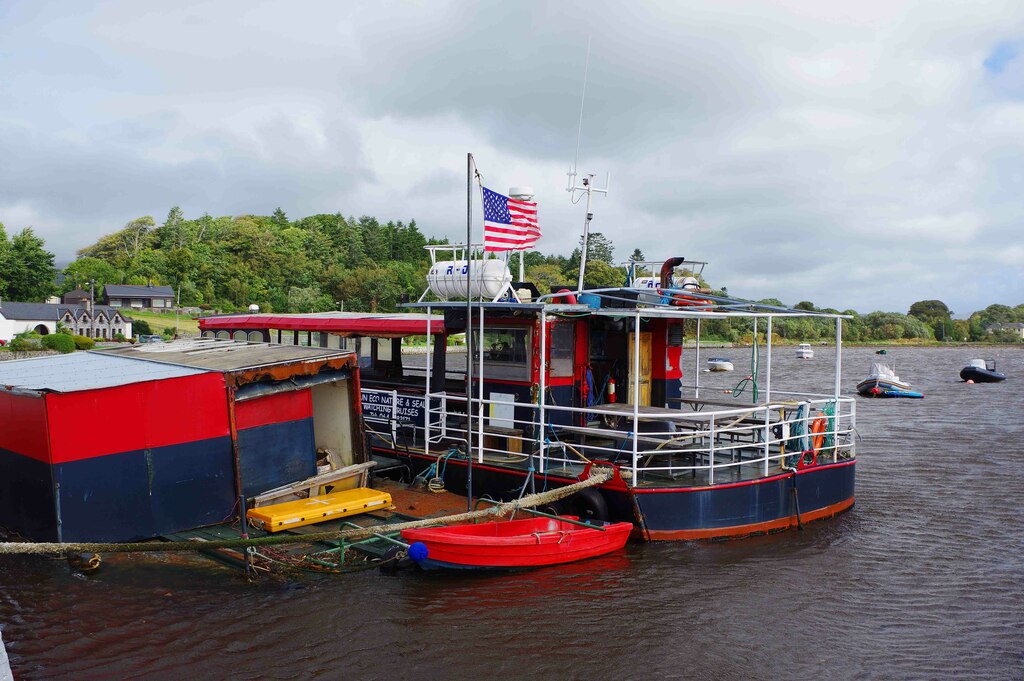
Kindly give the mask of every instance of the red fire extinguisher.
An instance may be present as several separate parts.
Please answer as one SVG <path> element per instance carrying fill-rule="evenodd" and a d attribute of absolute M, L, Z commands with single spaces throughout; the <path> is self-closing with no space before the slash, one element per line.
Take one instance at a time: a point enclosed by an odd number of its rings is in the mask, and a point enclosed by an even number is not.
<path fill-rule="evenodd" d="M 612 404 L 616 402 L 616 382 L 614 378 L 609 378 L 607 384 L 607 403 Z"/>

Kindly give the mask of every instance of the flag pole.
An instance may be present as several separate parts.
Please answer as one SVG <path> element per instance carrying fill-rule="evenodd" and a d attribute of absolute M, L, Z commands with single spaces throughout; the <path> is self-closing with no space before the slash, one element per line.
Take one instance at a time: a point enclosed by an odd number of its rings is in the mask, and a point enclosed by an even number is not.
<path fill-rule="evenodd" d="M 472 187 L 474 160 L 472 153 L 467 153 L 467 235 L 465 255 L 466 259 L 466 282 L 467 286 L 466 305 L 466 387 L 466 401 L 467 419 L 466 423 L 467 461 L 467 502 L 469 511 L 473 511 L 472 470 L 473 454 L 472 415 L 473 362 L 472 321 L 471 253 L 472 231 Z"/>

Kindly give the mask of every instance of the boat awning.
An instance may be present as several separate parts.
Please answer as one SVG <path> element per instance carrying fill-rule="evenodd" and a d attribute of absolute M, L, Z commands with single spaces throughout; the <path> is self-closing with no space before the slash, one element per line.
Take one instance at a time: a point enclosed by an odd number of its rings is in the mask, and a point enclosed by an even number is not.
<path fill-rule="evenodd" d="M 428 320 L 431 335 L 442 335 L 446 333 L 443 316 L 420 314 L 379 314 L 334 312 L 324 313 L 285 315 L 259 314 L 217 316 L 201 319 L 199 325 L 201 330 L 266 330 L 271 329 L 324 332 L 342 336 L 366 336 L 392 338 L 414 335 L 428 335 Z"/>

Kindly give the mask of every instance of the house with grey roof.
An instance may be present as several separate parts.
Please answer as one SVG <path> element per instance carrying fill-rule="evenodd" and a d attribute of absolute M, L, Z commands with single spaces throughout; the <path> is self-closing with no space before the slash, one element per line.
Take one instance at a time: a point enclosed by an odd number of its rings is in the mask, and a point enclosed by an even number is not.
<path fill-rule="evenodd" d="M 104 288 L 104 301 L 106 305 L 115 308 L 138 309 L 154 309 L 159 310 L 173 308 L 174 292 L 172 287 L 168 286 L 140 285 L 122 285 L 106 284 Z"/>
<path fill-rule="evenodd" d="M 58 323 L 62 324 L 72 333 L 99 339 L 111 339 L 120 333 L 129 339 L 132 335 L 132 320 L 119 310 L 108 306 L 73 305 L 0 301 L 0 342 L 6 343 L 11 341 L 15 335 L 28 331 L 33 331 L 41 335 L 48 335 L 56 332 Z"/>
<path fill-rule="evenodd" d="M 985 330 L 989 333 L 994 333 L 998 331 L 1010 331 L 1019 337 L 1024 341 L 1024 323 L 995 323 L 988 326 Z"/>

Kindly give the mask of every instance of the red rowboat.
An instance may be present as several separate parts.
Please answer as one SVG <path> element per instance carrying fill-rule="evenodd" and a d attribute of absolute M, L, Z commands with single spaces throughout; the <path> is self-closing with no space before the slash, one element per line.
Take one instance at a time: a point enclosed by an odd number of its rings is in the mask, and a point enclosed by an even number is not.
<path fill-rule="evenodd" d="M 575 516 L 529 518 L 510 521 L 405 530 L 401 532 L 403 539 L 410 544 L 409 557 L 424 568 L 499 569 L 538 567 L 566 563 L 602 555 L 623 548 L 634 525 L 628 522 L 606 523 L 598 522 L 580 523 Z"/>

